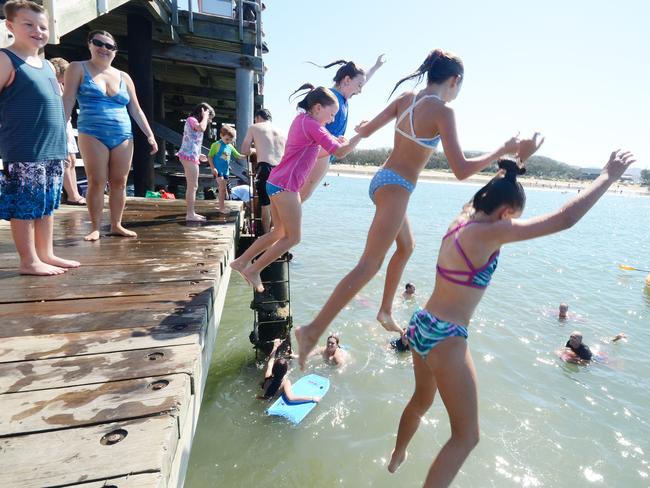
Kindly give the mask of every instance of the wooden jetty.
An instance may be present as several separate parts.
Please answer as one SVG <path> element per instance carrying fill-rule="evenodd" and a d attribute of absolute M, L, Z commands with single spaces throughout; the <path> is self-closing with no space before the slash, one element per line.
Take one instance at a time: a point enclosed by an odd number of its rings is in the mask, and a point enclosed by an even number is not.
<path fill-rule="evenodd" d="M 0 225 L 0 486 L 24 488 L 50 486 L 113 487 L 182 487 L 230 274 L 229 261 L 234 257 L 241 203 L 229 202 L 229 216 L 216 214 L 214 202 L 197 202 L 199 212 L 209 215 L 207 224 L 190 226 L 184 222 L 185 202 L 135 198 L 128 199 L 124 219 L 125 226 L 139 233 L 137 238 L 104 237 L 96 243 L 82 241 L 89 224 L 86 208 L 62 206 L 55 216 L 55 247 L 59 256 L 81 260 L 83 266 L 56 277 L 24 277 L 16 273 L 17 260 L 7 221 Z"/>

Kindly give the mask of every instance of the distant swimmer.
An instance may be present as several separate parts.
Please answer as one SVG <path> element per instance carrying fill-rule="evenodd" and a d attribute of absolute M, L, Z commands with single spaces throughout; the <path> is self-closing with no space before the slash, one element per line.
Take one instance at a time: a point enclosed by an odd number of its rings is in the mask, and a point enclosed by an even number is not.
<path fill-rule="evenodd" d="M 338 366 L 346 364 L 347 354 L 341 347 L 339 337 L 335 335 L 330 335 L 327 339 L 326 346 L 321 348 L 317 352 L 321 354 L 323 359 L 326 363 Z"/>
<path fill-rule="evenodd" d="M 443 238 L 438 253 L 436 281 L 433 293 L 423 308 L 414 313 L 409 324 L 408 333 L 415 375 L 415 390 L 401 416 L 396 441 L 387 468 L 392 474 L 406 459 L 408 446 L 437 394 L 443 399 L 451 428 L 451 435 L 434 458 L 423 486 L 449 486 L 478 442 L 480 433 L 476 374 L 468 344 L 468 326 L 496 270 L 502 247 L 508 243 L 523 241 L 556 233 L 572 227 L 588 212 L 635 160 L 630 152 L 614 151 L 600 174 L 579 196 L 571 199 L 560 208 L 545 215 L 527 219 L 521 218 L 527 196 L 516 177 L 524 172 L 520 162 L 504 159 L 499 161 L 500 172 L 477 192 L 450 226 Z M 527 152 L 538 145 L 534 139 L 521 141 L 522 150 Z"/>
<path fill-rule="evenodd" d="M 257 397 L 260 399 L 270 400 L 280 393 L 288 402 L 294 403 L 307 402 L 319 402 L 321 397 L 309 397 L 297 396 L 293 394 L 291 382 L 287 377 L 288 369 L 288 363 L 286 359 L 276 357 L 280 345 L 283 341 L 280 339 L 275 339 L 273 345 L 265 371 L 265 375 L 261 385 L 264 392 Z"/>
<path fill-rule="evenodd" d="M 562 356 L 562 359 L 568 362 L 587 362 L 591 361 L 593 354 L 590 348 L 583 341 L 582 333 L 578 331 L 571 332 L 571 334 L 569 339 L 565 345 L 566 350 L 566 354 Z"/>
<path fill-rule="evenodd" d="M 607 356 L 605 353 L 599 352 L 594 353 L 583 341 L 583 334 L 579 331 L 574 331 L 565 345 L 564 351 L 560 351 L 559 357 L 564 361 L 579 364 L 586 364 L 593 360 L 600 362 L 607 362 Z M 622 331 L 609 339 L 609 342 L 617 342 L 628 338 Z"/>
<path fill-rule="evenodd" d="M 569 307 L 566 303 L 562 303 L 559 306 L 558 320 L 565 320 L 569 317 L 567 316 Z"/>
<path fill-rule="evenodd" d="M 402 294 L 402 298 L 406 300 L 408 299 L 412 299 L 415 295 L 416 289 L 414 284 L 409 282 L 405 285 L 405 289 L 403 293 Z"/>

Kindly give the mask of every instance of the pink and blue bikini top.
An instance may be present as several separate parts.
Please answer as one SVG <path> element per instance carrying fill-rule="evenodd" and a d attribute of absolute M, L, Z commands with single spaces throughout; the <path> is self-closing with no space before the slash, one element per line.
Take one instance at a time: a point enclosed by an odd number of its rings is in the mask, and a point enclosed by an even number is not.
<path fill-rule="evenodd" d="M 442 239 L 444 240 L 454 233 L 454 243 L 460 255 L 468 266 L 469 270 L 454 270 L 443 268 L 437 264 L 436 268 L 440 276 L 453 283 L 470 287 L 484 289 L 489 285 L 492 276 L 497 267 L 499 252 L 498 250 L 491 255 L 486 264 L 479 268 L 475 268 L 473 264 L 467 256 L 459 242 L 459 229 L 479 222 L 470 221 L 459 225 L 450 230 Z"/>

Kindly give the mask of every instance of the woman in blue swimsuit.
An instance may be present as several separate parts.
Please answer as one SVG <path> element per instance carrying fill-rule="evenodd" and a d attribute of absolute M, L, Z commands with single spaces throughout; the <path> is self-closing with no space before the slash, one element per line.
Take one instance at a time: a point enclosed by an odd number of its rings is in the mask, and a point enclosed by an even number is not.
<path fill-rule="evenodd" d="M 378 272 L 391 245 L 395 242 L 397 247 L 388 265 L 382 302 L 377 318 L 385 329 L 400 333 L 401 329 L 392 318 L 392 304 L 404 268 L 413 250 L 414 244 L 406 212 L 410 196 L 419 176 L 441 139 L 450 167 L 457 178 L 462 180 L 481 170 L 504 155 L 518 151 L 520 141 L 514 136 L 492 152 L 472 158 L 465 158 L 458 139 L 453 109 L 447 105 L 457 97 L 463 80 L 464 68 L 461 59 L 453 54 L 437 49 L 429 54 L 418 70 L 398 82 L 393 91 L 403 82 L 410 79 L 427 77 L 427 86 L 418 92 L 404 92 L 370 122 L 360 124 L 355 130 L 366 138 L 394 119 L 396 120 L 393 151 L 370 183 L 370 197 L 376 208 L 374 219 L 369 230 L 365 249 L 356 267 L 342 279 L 318 315 L 309 325 L 296 330 L 301 365 L 324 331 L 342 309 Z"/>
<path fill-rule="evenodd" d="M 633 155 L 628 152 L 615 151 L 611 155 L 600 176 L 576 197 L 554 212 L 529 219 L 520 219 L 525 203 L 525 192 L 516 177 L 524 171 L 515 161 L 505 160 L 499 161 L 500 173 L 476 193 L 450 227 L 448 233 L 443 237 L 438 256 L 436 281 L 433 293 L 424 307 L 413 314 L 407 332 L 412 353 L 415 379 L 415 392 L 401 415 L 395 447 L 387 468 L 393 473 L 406 458 L 406 449 L 438 391 L 449 416 L 451 436 L 434 459 L 423 486 L 448 487 L 479 439 L 478 402 L 475 370 L 467 342 L 469 324 L 475 310 L 482 298 L 496 268 L 500 249 L 504 244 L 544 236 L 565 230 L 577 223 L 634 161 Z M 541 142 L 535 140 L 530 148 L 538 147 Z"/>
<path fill-rule="evenodd" d="M 336 138 L 345 135 L 348 121 L 348 100 L 355 95 L 360 94 L 364 86 L 374 74 L 385 62 L 383 53 L 377 59 L 373 67 L 366 71 L 352 61 L 338 60 L 323 66 L 315 65 L 324 68 L 329 68 L 336 65 L 340 66 L 333 79 L 335 85 L 330 89 L 337 98 L 339 109 L 335 116 L 334 120 L 324 126 Z M 307 201 L 326 173 L 333 157 L 323 151 L 300 191 L 301 201 Z"/>
<path fill-rule="evenodd" d="M 65 88 L 63 97 L 66 118 L 69 119 L 76 100 L 79 102 L 78 133 L 78 142 L 88 180 L 87 204 L 93 230 L 83 239 L 90 241 L 99 240 L 105 186 L 109 183 L 109 204 L 111 216 L 111 234 L 128 237 L 137 237 L 136 233 L 124 228 L 121 223 L 126 194 L 125 190 L 133 153 L 133 138 L 129 113 L 146 136 L 154 154 L 157 150 L 157 144 L 148 122 L 138 103 L 133 82 L 129 75 L 111 66 L 117 51 L 117 45 L 112 35 L 105 31 L 93 31 L 87 36 L 91 57 L 88 61 L 71 63 L 65 74 Z"/>

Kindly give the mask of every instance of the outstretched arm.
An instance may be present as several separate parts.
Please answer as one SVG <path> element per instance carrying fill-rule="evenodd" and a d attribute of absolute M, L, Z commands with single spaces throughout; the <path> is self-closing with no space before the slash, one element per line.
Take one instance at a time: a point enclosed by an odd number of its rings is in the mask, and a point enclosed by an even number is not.
<path fill-rule="evenodd" d="M 598 177 L 584 190 L 579 195 L 568 202 L 555 212 L 542 216 L 524 220 L 523 219 L 505 220 L 493 225 L 489 226 L 488 235 L 483 236 L 498 244 L 525 240 L 555 233 L 569 228 L 576 224 L 595 204 L 605 193 L 610 186 L 617 181 L 629 166 L 635 162 L 632 152 L 618 150 L 611 153 L 609 160 Z"/>
<path fill-rule="evenodd" d="M 370 121 L 363 121 L 354 128 L 356 132 L 363 137 L 368 137 L 391 121 L 397 117 L 397 105 L 401 97 L 399 97 L 392 102 L 381 112 Z"/>
<path fill-rule="evenodd" d="M 273 347 L 268 360 L 264 378 L 266 379 L 272 377 L 272 372 L 273 366 L 275 362 L 276 357 L 276 353 L 279 346 L 283 341 L 280 339 L 275 339 L 273 343 Z"/>
<path fill-rule="evenodd" d="M 284 380 L 282 386 L 284 395 L 289 402 L 294 403 L 309 402 L 313 402 L 317 403 L 320 401 L 320 397 L 316 397 L 314 396 L 310 397 L 304 396 L 295 396 L 292 391 L 291 382 L 288 378 Z"/>
<path fill-rule="evenodd" d="M 333 154 L 338 158 L 343 158 L 353 150 L 361 140 L 363 138 L 358 134 L 354 136 L 348 141 L 347 141 L 336 150 Z"/>
<path fill-rule="evenodd" d="M 365 80 L 366 84 L 379 68 L 385 64 L 385 54 L 380 54 L 382 55 L 379 55 L 374 65 L 366 74 Z"/>
<path fill-rule="evenodd" d="M 463 180 L 480 171 L 489 165 L 494 161 L 508 154 L 513 154 L 519 151 L 519 140 L 516 136 L 511 138 L 505 142 L 495 150 L 482 155 L 470 158 L 466 158 L 461 148 L 456 128 L 455 115 L 452 107 L 444 107 L 438 127 L 450 169 L 459 180 Z"/>

